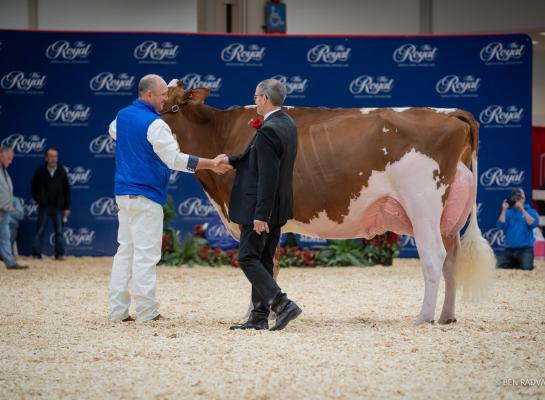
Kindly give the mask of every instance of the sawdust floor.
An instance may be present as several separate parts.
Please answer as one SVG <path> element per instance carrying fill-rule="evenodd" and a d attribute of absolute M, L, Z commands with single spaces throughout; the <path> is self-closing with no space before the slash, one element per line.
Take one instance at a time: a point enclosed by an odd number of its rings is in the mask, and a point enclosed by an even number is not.
<path fill-rule="evenodd" d="M 241 320 L 249 302 L 249 285 L 241 271 L 231 268 L 191 268 L 159 267 L 157 293 L 165 320 L 145 323 L 114 323 L 107 319 L 107 295 L 111 258 L 68 258 L 64 261 L 20 259 L 32 267 L 26 271 L 0 271 L 0 398 L 155 399 L 201 398 L 205 399 L 400 398 L 490 398 L 545 397 L 545 263 L 538 260 L 535 272 L 497 271 L 493 292 L 488 300 L 477 304 L 459 301 L 457 311 L 458 323 L 446 326 L 439 325 L 413 326 L 423 294 L 423 279 L 417 260 L 395 260 L 394 267 L 293 269 L 282 270 L 279 283 L 304 310 L 302 316 L 280 332 L 228 331 L 230 323 Z M 438 317 L 442 303 L 442 290 L 436 313 Z"/>

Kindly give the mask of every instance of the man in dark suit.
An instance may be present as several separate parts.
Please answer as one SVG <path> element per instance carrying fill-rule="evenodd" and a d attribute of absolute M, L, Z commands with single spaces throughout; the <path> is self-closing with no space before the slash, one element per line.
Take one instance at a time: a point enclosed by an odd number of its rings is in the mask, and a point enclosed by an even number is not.
<path fill-rule="evenodd" d="M 281 82 L 273 79 L 268 79 L 257 84 L 254 98 L 258 114 L 264 116 L 264 122 L 247 148 L 242 154 L 230 157 L 229 161 L 236 169 L 236 176 L 230 199 L 229 214 L 231 220 L 241 225 L 240 248 L 238 257 L 241 268 L 252 285 L 252 297 L 253 309 L 247 322 L 230 327 L 233 329 L 268 329 L 268 316 L 272 308 L 277 315 L 276 323 L 270 330 L 281 330 L 292 320 L 298 317 L 302 311 L 296 304 L 287 298 L 273 278 L 273 259 L 280 235 L 281 228 L 293 215 L 293 192 L 292 185 L 294 164 L 297 150 L 297 129 L 292 118 L 281 109 L 287 90 Z"/>

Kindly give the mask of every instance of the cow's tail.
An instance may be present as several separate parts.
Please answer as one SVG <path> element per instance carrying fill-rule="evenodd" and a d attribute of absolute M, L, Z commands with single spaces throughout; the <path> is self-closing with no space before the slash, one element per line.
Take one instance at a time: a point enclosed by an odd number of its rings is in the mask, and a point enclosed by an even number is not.
<path fill-rule="evenodd" d="M 473 205 L 470 217 L 470 221 L 461 241 L 460 247 L 458 251 L 455 263 L 455 279 L 457 287 L 463 290 L 464 297 L 476 299 L 482 296 L 490 286 L 491 280 L 496 264 L 496 258 L 492 249 L 488 241 L 483 237 L 477 221 L 477 202 L 476 202 L 478 182 L 478 164 L 477 160 L 478 140 L 478 125 L 470 113 L 465 113 L 457 117 L 470 124 L 472 151 L 471 167 L 473 175 Z"/>

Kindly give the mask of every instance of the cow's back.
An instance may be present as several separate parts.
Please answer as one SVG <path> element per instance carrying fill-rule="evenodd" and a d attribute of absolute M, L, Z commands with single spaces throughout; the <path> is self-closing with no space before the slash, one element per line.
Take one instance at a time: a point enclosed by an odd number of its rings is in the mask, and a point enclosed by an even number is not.
<path fill-rule="evenodd" d="M 307 222 L 317 217 L 320 211 L 327 210 L 328 218 L 340 223 L 347 214 L 350 201 L 361 194 L 362 187 L 367 187 L 372 171 L 384 171 L 388 164 L 393 164 L 411 151 L 415 151 L 434 159 L 438 165 L 438 184 L 449 185 L 453 182 L 459 160 L 468 160 L 467 154 L 471 149 L 471 141 L 469 125 L 455 117 L 451 117 L 448 113 L 423 108 L 398 111 L 391 109 L 375 109 L 369 112 L 364 109 L 314 109 L 296 108 L 289 111 L 297 123 L 299 135 L 299 146 L 294 175 L 295 217 L 300 221 Z"/>

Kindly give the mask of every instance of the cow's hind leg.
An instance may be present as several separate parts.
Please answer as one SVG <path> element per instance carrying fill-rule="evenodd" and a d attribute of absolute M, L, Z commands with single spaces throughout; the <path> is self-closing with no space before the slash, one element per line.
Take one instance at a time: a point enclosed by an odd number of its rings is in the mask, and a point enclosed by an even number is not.
<path fill-rule="evenodd" d="M 435 312 L 439 285 L 441 274 L 441 269 L 444 263 L 446 255 L 446 251 L 442 239 L 440 231 L 440 224 L 442 208 L 442 204 L 438 195 L 436 187 L 432 187 L 427 190 L 423 184 L 418 190 L 414 189 L 410 192 L 402 199 L 404 208 L 411 222 L 416 245 L 419 255 L 425 281 L 425 290 L 423 302 L 420 314 L 414 324 L 419 325 L 428 322 L 433 324 Z M 416 184 L 414 188 L 419 187 Z"/>
<path fill-rule="evenodd" d="M 448 324 L 456 322 L 455 313 L 455 300 L 456 294 L 455 271 L 455 264 L 456 258 L 460 245 L 460 236 L 459 233 L 454 236 L 444 237 L 443 240 L 447 253 L 447 255 L 443 267 L 443 274 L 445 282 L 445 296 L 441 315 L 438 322 L 441 324 Z"/>

